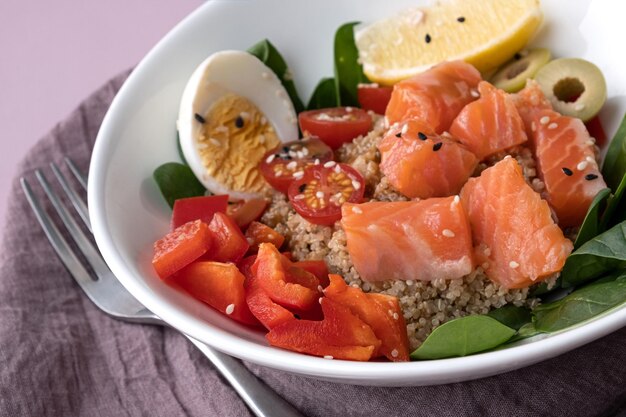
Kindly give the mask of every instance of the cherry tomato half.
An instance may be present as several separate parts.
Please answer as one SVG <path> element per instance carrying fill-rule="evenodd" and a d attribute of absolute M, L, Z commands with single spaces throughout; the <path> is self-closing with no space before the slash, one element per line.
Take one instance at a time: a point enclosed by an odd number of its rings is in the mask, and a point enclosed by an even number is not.
<path fill-rule="evenodd" d="M 323 163 L 333 159 L 333 151 L 323 142 L 319 139 L 314 137 L 310 137 L 295 141 L 286 143 L 264 155 L 259 166 L 259 170 L 269 184 L 274 188 L 282 193 L 287 194 L 289 186 L 294 179 L 301 178 L 306 167 L 314 165 L 316 162 Z"/>
<path fill-rule="evenodd" d="M 364 193 L 364 180 L 358 171 L 346 164 L 338 164 L 332 161 L 326 163 L 307 168 L 302 178 L 291 183 L 288 192 L 289 200 L 294 208 L 300 215 L 311 223 L 323 225 L 331 225 L 341 218 L 341 205 L 347 202 L 358 203 L 362 201 Z"/>
<path fill-rule="evenodd" d="M 359 103 L 362 109 L 369 110 L 384 116 L 387 105 L 390 101 L 393 88 L 391 87 L 382 87 L 377 84 L 359 84 L 358 86 L 357 95 Z"/>
<path fill-rule="evenodd" d="M 337 149 L 343 144 L 350 141 L 359 136 L 368 133 L 372 126 L 372 120 L 369 114 L 363 109 L 348 107 L 337 107 L 301 112 L 298 117 L 301 130 L 306 134 L 316 136 L 333 149 Z"/>

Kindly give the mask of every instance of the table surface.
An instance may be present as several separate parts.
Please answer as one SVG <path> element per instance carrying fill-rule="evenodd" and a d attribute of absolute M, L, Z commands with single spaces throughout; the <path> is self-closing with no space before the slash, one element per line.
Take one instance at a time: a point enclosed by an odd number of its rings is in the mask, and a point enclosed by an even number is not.
<path fill-rule="evenodd" d="M 6 201 L 9 197 L 11 180 L 15 172 L 17 162 L 36 141 L 73 110 L 79 103 L 108 79 L 125 69 L 133 66 L 179 21 L 201 4 L 203 0 L 131 0 L 107 2 L 64 0 L 49 2 L 38 0 L 1 0 L 0 5 L 0 131 L 0 221 L 4 218 Z"/>

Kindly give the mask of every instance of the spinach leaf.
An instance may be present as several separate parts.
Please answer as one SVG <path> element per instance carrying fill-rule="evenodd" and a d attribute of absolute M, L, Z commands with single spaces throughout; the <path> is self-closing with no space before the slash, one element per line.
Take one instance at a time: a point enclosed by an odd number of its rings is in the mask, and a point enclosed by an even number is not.
<path fill-rule="evenodd" d="M 602 209 L 610 195 L 612 191 L 608 188 L 601 189 L 593 200 L 589 208 L 579 231 L 578 235 L 574 244 L 574 248 L 577 249 L 583 244 L 607 229 L 602 228 L 600 222 L 600 217 L 603 211 Z"/>
<path fill-rule="evenodd" d="M 530 322 L 532 318 L 531 311 L 524 307 L 520 307 L 509 304 L 489 312 L 488 315 L 508 327 L 518 330 L 524 325 Z"/>
<path fill-rule="evenodd" d="M 362 65 L 358 63 L 358 51 L 354 39 L 354 26 L 360 22 L 351 22 L 343 25 L 336 31 L 334 42 L 334 66 L 336 89 L 342 106 L 358 106 L 357 89 L 359 83 L 368 83 L 369 81 L 363 72 Z"/>
<path fill-rule="evenodd" d="M 626 267 L 626 222 L 622 222 L 603 233 L 595 237 L 584 244 L 570 255 L 567 259 L 561 275 L 562 279 L 562 287 L 568 287 L 575 286 L 617 269 Z"/>
<path fill-rule="evenodd" d="M 620 276 L 615 279 L 593 283 L 577 290 L 560 300 L 550 303 L 541 305 L 534 309 L 533 313 L 535 330 L 545 332 L 553 332 L 561 330 L 589 319 L 601 313 L 626 301 L 626 273 L 622 272 Z"/>
<path fill-rule="evenodd" d="M 331 107 L 336 107 L 340 105 L 339 99 L 336 88 L 334 78 L 322 78 L 316 87 L 307 106 L 307 110 L 312 110 Z"/>
<path fill-rule="evenodd" d="M 269 40 L 265 39 L 250 47 L 247 51 L 258 58 L 276 74 L 285 88 L 294 106 L 296 113 L 299 113 L 304 110 L 304 105 L 299 97 L 294 83 L 292 79 L 292 75 L 285 61 L 279 52 Z"/>
<path fill-rule="evenodd" d="M 180 163 L 170 162 L 162 165 L 155 169 L 153 176 L 163 196 L 169 205 L 173 207 L 175 200 L 182 198 L 200 196 L 204 195 L 206 191 L 205 187 L 199 182 L 189 167 Z"/>
<path fill-rule="evenodd" d="M 602 173 L 606 182 L 612 190 L 617 190 L 621 180 L 626 172 L 626 115 L 625 115 L 607 150 L 607 151 L 602 168 Z"/>
<path fill-rule="evenodd" d="M 415 360 L 426 359 L 436 359 L 468 355 L 493 348 L 509 340 L 517 331 L 506 326 L 495 319 L 486 315 L 471 315 L 450 321 L 436 328 L 420 347 L 411 353 L 411 358 Z"/>
<path fill-rule="evenodd" d="M 525 339 L 532 337 L 543 332 L 536 330 L 534 323 L 530 322 L 520 327 L 516 334 L 510 339 L 506 343 L 506 345 Z"/>
<path fill-rule="evenodd" d="M 626 191 L 626 173 L 622 178 L 622 179 L 614 194 L 608 199 L 606 209 L 603 215 L 601 224 L 604 229 L 605 230 L 626 219 L 626 201 L 624 198 L 624 194 Z"/>

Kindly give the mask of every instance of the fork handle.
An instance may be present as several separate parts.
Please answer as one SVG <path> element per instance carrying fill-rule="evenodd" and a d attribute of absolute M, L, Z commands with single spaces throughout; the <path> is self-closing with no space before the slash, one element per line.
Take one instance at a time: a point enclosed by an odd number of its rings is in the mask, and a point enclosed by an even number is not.
<path fill-rule="evenodd" d="M 238 360 L 222 353 L 189 336 L 186 336 L 216 367 L 228 381 L 247 405 L 254 415 L 258 417 L 305 417 L 293 407 L 293 406 L 271 389 L 254 375 Z"/>

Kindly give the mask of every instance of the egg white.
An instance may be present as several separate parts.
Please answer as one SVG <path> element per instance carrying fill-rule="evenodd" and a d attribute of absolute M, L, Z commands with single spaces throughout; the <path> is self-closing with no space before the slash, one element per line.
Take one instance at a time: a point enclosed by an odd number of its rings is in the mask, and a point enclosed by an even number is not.
<path fill-rule="evenodd" d="M 227 50 L 214 53 L 199 65 L 190 78 L 184 90 L 181 100 L 177 125 L 182 152 L 191 169 L 200 182 L 210 191 L 216 194 L 229 194 L 231 201 L 257 197 L 258 194 L 232 190 L 209 175 L 198 151 L 198 139 L 202 133 L 204 125 L 195 119 L 195 114 L 205 116 L 216 101 L 230 93 L 247 98 L 260 110 L 271 124 L 282 143 L 298 139 L 298 129 L 296 112 L 287 92 L 274 72 L 253 55 L 244 51 Z"/>

